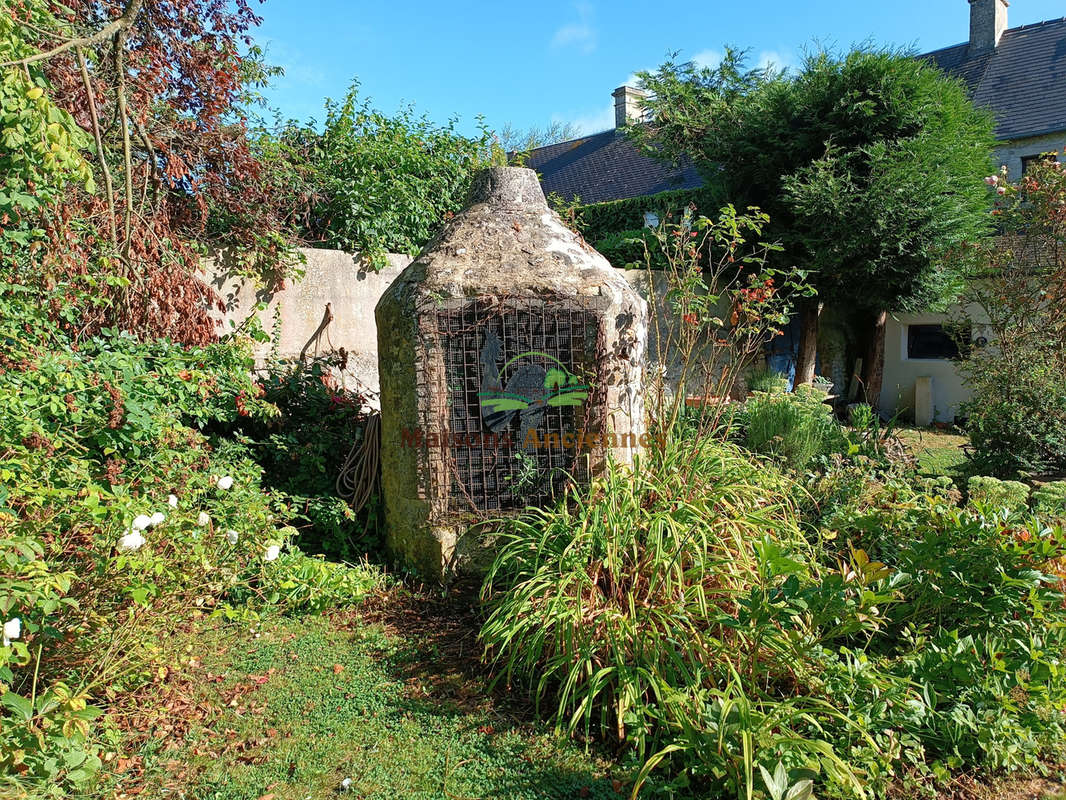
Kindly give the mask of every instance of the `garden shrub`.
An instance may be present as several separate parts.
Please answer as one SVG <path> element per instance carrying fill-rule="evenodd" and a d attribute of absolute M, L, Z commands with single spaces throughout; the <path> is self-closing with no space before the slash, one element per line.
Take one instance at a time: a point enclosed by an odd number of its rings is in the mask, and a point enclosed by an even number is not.
<path fill-rule="evenodd" d="M 941 783 L 953 769 L 1018 770 L 1061 757 L 1065 717 L 1062 704 L 1066 689 L 1061 670 L 1066 634 L 1061 578 L 1055 573 L 1066 548 L 1066 534 L 1059 528 L 1049 529 L 1035 520 L 975 515 L 964 509 L 935 505 L 867 527 L 865 543 L 869 553 L 891 567 L 894 596 L 885 609 L 879 628 L 862 650 L 875 677 L 865 691 L 846 689 L 849 713 L 868 719 L 878 730 L 877 740 L 887 743 L 893 738 L 913 752 L 894 766 L 898 774 Z M 880 695 L 879 681 L 891 681 L 905 700 L 900 707 Z"/>
<path fill-rule="evenodd" d="M 654 232 L 649 227 L 633 230 L 627 230 L 609 234 L 602 239 L 594 243 L 594 248 L 600 253 L 616 268 L 633 269 L 651 268 L 656 269 L 663 269 L 663 255 Z"/>
<path fill-rule="evenodd" d="M 799 498 L 804 524 L 834 542 L 834 547 L 846 550 L 849 543 L 866 548 L 865 531 L 871 527 L 900 525 L 906 516 L 917 510 L 941 503 L 955 504 L 941 493 L 911 480 L 895 471 L 864 457 L 846 457 L 840 454 L 834 454 L 825 459 L 819 470 L 810 472 L 805 478 Z"/>
<path fill-rule="evenodd" d="M 266 176 L 281 190 L 277 196 L 294 235 L 322 246 L 359 253 L 375 268 L 386 266 L 385 252 L 416 254 L 448 218 L 462 207 L 476 171 L 488 164 L 492 134 L 481 124 L 477 135 L 470 138 L 459 133 L 457 119 L 440 126 L 407 107 L 389 116 L 358 97 L 358 82 L 354 82 L 341 101 L 327 101 L 325 119 L 319 131 L 314 123 L 291 123 L 259 133 L 255 147 L 274 174 Z M 294 178 L 296 185 L 286 186 Z"/>
<path fill-rule="evenodd" d="M 264 471 L 264 484 L 286 495 L 294 516 L 288 521 L 299 530 L 301 549 L 339 559 L 356 559 L 380 548 L 383 520 L 379 495 L 375 495 L 357 515 L 337 492 L 338 475 L 351 448 L 363 440 L 371 410 L 364 395 L 346 388 L 337 374 L 344 366 L 343 356 L 329 355 L 304 363 L 273 362 L 260 376 L 264 401 L 279 409 L 276 415 L 257 419 L 241 417 L 235 431 Z"/>
<path fill-rule="evenodd" d="M 705 213 L 716 206 L 711 205 L 711 198 L 706 189 L 690 190 L 671 190 L 648 196 L 581 205 L 580 198 L 570 198 L 574 226 L 590 242 L 602 241 L 609 236 L 624 231 L 634 231 L 642 228 L 646 223 L 646 214 L 653 213 L 662 223 L 672 218 L 675 223 L 680 220 L 686 208 L 693 208 L 695 213 Z M 566 200 L 553 195 L 553 207 L 566 206 Z"/>
<path fill-rule="evenodd" d="M 1045 360 L 1036 352 L 1027 357 L 1007 361 L 985 351 L 963 367 L 972 397 L 961 409 L 972 448 L 972 469 L 1002 477 L 1013 477 L 1022 472 L 1041 474 L 1066 471 L 1066 376 L 1058 366 Z"/>
<path fill-rule="evenodd" d="M 341 596 L 355 602 L 369 591 L 366 571 L 321 573 L 309 570 L 283 523 L 291 513 L 283 496 L 263 491 L 260 468 L 239 442 L 204 435 L 207 430 L 233 425 L 238 418 L 265 419 L 277 414 L 253 379 L 247 342 L 237 340 L 186 349 L 164 340 L 144 341 L 109 330 L 94 338 L 73 342 L 48 317 L 54 306 L 73 316 L 77 308 L 63 306 L 71 287 L 61 285 L 54 291 L 4 283 L 0 288 L 0 410 L 0 616 L 6 632 L 0 651 L 0 685 L 4 714 L 0 722 L 0 794 L 20 794 L 47 785 L 55 795 L 82 791 L 99 765 L 98 732 L 90 723 L 107 706 L 120 705 L 128 692 L 151 678 L 159 641 L 194 610 L 243 620 L 272 600 L 288 608 L 316 608 Z"/>
<path fill-rule="evenodd" d="M 264 568 L 259 589 L 265 601 L 288 613 L 317 613 L 329 608 L 341 608 L 359 605 L 368 596 L 380 590 L 384 586 L 381 570 L 365 562 L 353 565 L 326 561 L 323 557 L 304 554 L 297 549 L 290 549 Z"/>
<path fill-rule="evenodd" d="M 1017 481 L 1001 480 L 992 477 L 982 476 L 974 476 L 969 479 L 967 486 L 969 501 L 974 506 L 991 509 L 1007 509 L 1011 511 L 1026 510 L 1031 489 L 1025 484 Z"/>
<path fill-rule="evenodd" d="M 609 737 L 634 748 L 646 761 L 636 787 L 654 768 L 668 771 L 674 787 L 709 797 L 770 796 L 785 789 L 839 798 L 931 795 L 959 773 L 1038 770 L 1066 756 L 1066 531 L 1015 512 L 978 513 L 958 506 L 959 494 L 950 481 L 920 481 L 906 468 L 862 455 L 841 430 L 844 447 L 789 477 L 712 438 L 672 439 L 662 454 L 651 454 L 632 471 L 615 469 L 555 508 L 530 512 L 503 524 L 498 553 L 483 590 L 489 613 L 481 636 L 502 680 L 527 686 L 540 707 L 562 730 Z M 978 485 L 1018 498 L 1018 488 L 978 481 Z"/>
<path fill-rule="evenodd" d="M 966 347 L 959 368 L 972 397 L 960 410 L 972 443 L 972 473 L 1012 478 L 1023 472 L 1034 475 L 1060 475 L 1066 472 L 1066 332 L 1061 311 L 1066 298 L 1066 251 L 1059 245 L 1066 234 L 1066 208 L 1061 201 L 1066 188 L 1066 167 L 1055 158 L 1037 159 L 1017 184 L 1008 182 L 1006 172 L 986 178 L 995 199 L 994 213 L 1003 235 L 977 247 L 983 261 L 980 279 L 969 282 L 963 301 L 965 307 L 979 310 L 973 317 L 959 320 L 963 339 L 978 330 L 989 346 Z"/>
<path fill-rule="evenodd" d="M 824 395 L 801 387 L 797 392 L 789 394 L 758 394 L 748 399 L 743 411 L 742 420 L 745 445 L 752 451 L 772 457 L 781 464 L 798 471 L 805 469 L 815 458 L 842 450 L 848 452 L 847 438 L 833 417 L 832 409 L 822 401 Z"/>
<path fill-rule="evenodd" d="M 1032 509 L 1036 512 L 1061 517 L 1066 517 L 1066 481 L 1057 481 L 1040 485 L 1033 490 L 1031 496 Z"/>

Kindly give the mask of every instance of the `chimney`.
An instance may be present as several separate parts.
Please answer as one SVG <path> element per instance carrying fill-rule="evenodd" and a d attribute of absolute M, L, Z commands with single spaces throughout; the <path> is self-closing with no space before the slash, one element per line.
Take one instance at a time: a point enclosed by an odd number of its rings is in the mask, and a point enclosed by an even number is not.
<path fill-rule="evenodd" d="M 998 45 L 1003 34 L 1008 28 L 1008 0 L 969 0 L 970 6 L 970 44 L 971 52 L 977 54 L 993 52 Z"/>
<path fill-rule="evenodd" d="M 646 94 L 643 90 L 627 86 L 620 86 L 612 94 L 615 100 L 615 129 L 623 128 L 632 123 L 641 121 L 643 117 L 642 101 Z"/>

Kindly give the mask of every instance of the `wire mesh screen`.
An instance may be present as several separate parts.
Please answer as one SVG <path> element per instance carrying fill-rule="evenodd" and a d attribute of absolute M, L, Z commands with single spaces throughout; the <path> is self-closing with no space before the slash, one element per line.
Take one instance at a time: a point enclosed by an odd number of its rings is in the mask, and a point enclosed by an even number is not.
<path fill-rule="evenodd" d="M 451 511 L 501 512 L 544 504 L 557 496 L 569 480 L 585 481 L 589 475 L 583 433 L 595 429 L 590 380 L 599 330 L 596 315 L 576 305 L 530 299 L 503 303 L 474 300 L 437 312 L 437 331 L 443 354 L 447 388 L 449 483 L 448 501 Z"/>

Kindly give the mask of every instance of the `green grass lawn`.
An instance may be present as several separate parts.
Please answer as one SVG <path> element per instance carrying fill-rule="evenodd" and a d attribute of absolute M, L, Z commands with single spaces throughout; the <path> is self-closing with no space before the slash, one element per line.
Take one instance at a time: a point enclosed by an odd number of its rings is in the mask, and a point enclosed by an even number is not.
<path fill-rule="evenodd" d="M 479 664 L 469 599 L 444 601 L 423 596 L 371 610 L 295 618 L 273 617 L 251 625 L 204 619 L 176 631 L 165 643 L 157 679 L 143 695 L 140 709 L 127 710 L 118 722 L 126 737 L 116 756 L 108 759 L 95 798 L 196 798 L 200 800 L 320 800 L 345 797 L 390 800 L 471 800 L 545 798 L 595 798 L 616 800 L 629 796 L 637 767 L 623 755 L 621 763 L 560 737 L 533 721 L 521 688 L 513 696 L 489 692 L 487 671 Z M 1049 781 L 1005 781 L 951 796 L 979 800 L 1066 800 Z M 654 780 L 641 791 L 641 796 L 658 796 Z M 669 795 L 680 800 L 690 795 L 675 791 Z"/>
<path fill-rule="evenodd" d="M 218 800 L 301 800 L 347 796 L 363 798 L 618 798 L 628 794 L 632 772 L 591 756 L 574 743 L 554 738 L 518 707 L 508 710 L 488 695 L 484 679 L 449 666 L 449 662 L 474 663 L 467 654 L 446 652 L 428 636 L 396 632 L 389 624 L 341 616 L 270 620 L 249 628 L 204 621 L 168 642 L 177 663 L 154 688 L 154 700 L 164 699 L 173 714 L 139 722 L 144 741 L 140 757 L 111 761 L 106 790 L 119 793 L 143 786 L 145 797 L 181 796 Z M 341 789 L 344 779 L 351 780 L 347 793 Z"/>
<path fill-rule="evenodd" d="M 944 431 L 936 429 L 903 427 L 896 429 L 896 433 L 908 451 L 916 460 L 919 474 L 929 477 L 947 476 L 953 478 L 960 478 L 966 459 L 964 448 L 969 442 L 969 438 L 956 431 Z"/>

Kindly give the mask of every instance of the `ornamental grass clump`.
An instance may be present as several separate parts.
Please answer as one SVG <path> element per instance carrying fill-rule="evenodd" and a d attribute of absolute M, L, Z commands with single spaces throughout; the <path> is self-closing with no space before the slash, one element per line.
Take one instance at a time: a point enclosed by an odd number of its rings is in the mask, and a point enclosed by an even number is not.
<path fill-rule="evenodd" d="M 746 402 L 740 419 L 746 447 L 755 452 L 769 456 L 783 466 L 801 471 L 808 467 L 817 457 L 848 450 L 846 436 L 833 417 L 832 409 L 824 403 L 816 390 L 802 387 L 795 394 L 756 394 Z"/>
<path fill-rule="evenodd" d="M 809 637 L 800 632 L 809 624 L 800 616 L 788 620 L 793 632 L 785 635 L 770 616 L 771 587 L 784 581 L 786 571 L 797 588 L 813 580 L 806 567 L 812 551 L 796 527 L 784 477 L 753 464 L 732 446 L 710 439 L 701 442 L 673 443 L 629 469 L 611 465 L 600 479 L 555 508 L 529 511 L 507 524 L 482 592 L 490 613 L 480 635 L 503 680 L 528 686 L 536 702 L 564 732 L 606 736 L 628 743 L 649 759 L 648 770 L 675 752 L 702 753 L 714 737 L 705 716 L 718 715 L 723 737 L 714 759 L 695 769 L 703 777 L 716 776 L 733 787 L 749 786 L 757 763 L 747 727 L 730 722 L 742 707 L 750 723 L 772 739 L 795 723 L 793 751 L 806 753 L 809 762 L 840 773 L 840 784 L 852 782 L 846 767 L 816 734 L 819 717 L 834 714 L 825 702 L 805 700 L 766 703 L 766 688 L 795 682 L 790 664 Z M 769 746 L 759 757 L 770 758 Z"/>
<path fill-rule="evenodd" d="M 492 611 L 481 633 L 487 647 L 497 658 L 506 681 L 529 681 L 539 705 L 551 698 L 559 728 L 603 731 L 634 740 L 641 749 L 652 739 L 653 719 L 680 688 L 692 685 L 707 666 L 746 661 L 751 657 L 734 624 L 738 599 L 758 578 L 756 557 L 749 543 L 767 536 L 804 550 L 789 510 L 745 459 L 726 445 L 707 445 L 688 452 L 676 446 L 661 459 L 639 463 L 632 473 L 616 466 L 566 504 L 544 510 L 531 510 L 508 525 L 483 590 Z"/>

